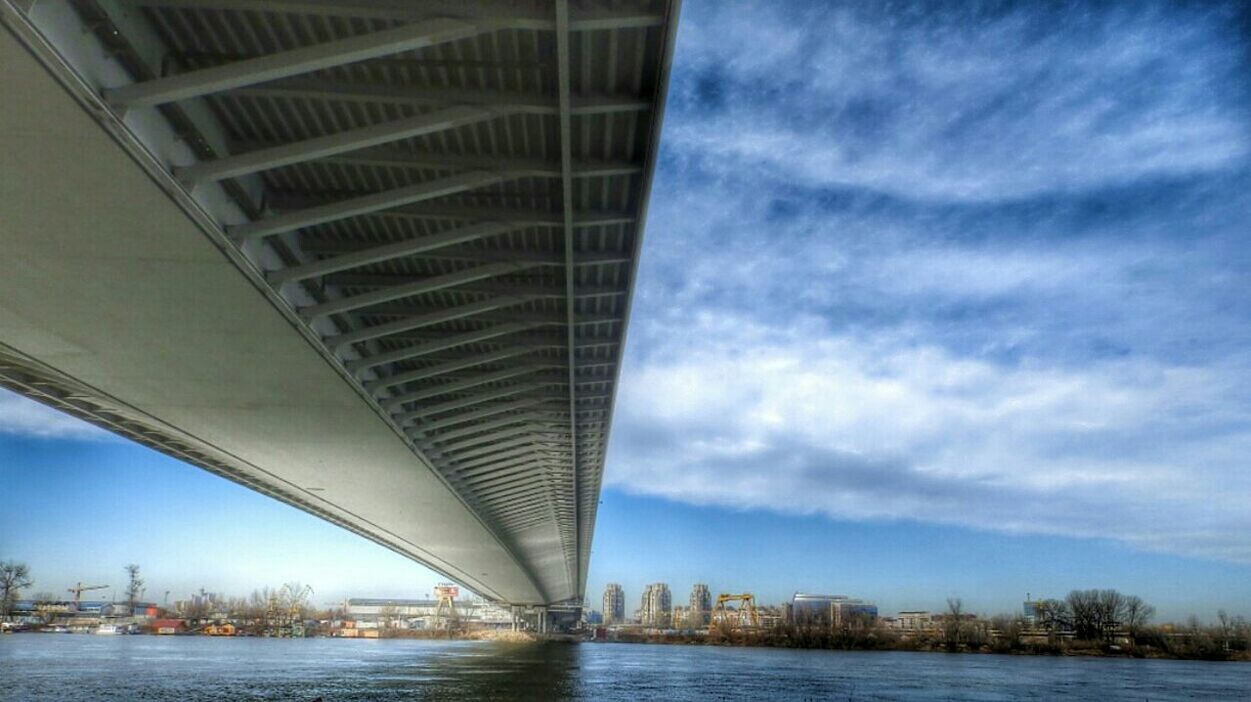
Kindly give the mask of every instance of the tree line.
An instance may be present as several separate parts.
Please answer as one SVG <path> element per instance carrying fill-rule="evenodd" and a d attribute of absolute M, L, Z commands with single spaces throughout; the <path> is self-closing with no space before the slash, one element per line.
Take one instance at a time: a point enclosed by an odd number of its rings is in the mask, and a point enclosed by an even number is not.
<path fill-rule="evenodd" d="M 1184 624 L 1152 624 L 1156 609 L 1139 597 L 1114 590 L 1074 590 L 1064 598 L 1036 602 L 1034 616 L 1000 614 L 986 619 L 967 612 L 961 599 L 950 598 L 944 611 L 931 615 L 931 626 L 918 630 L 895 630 L 863 614 L 852 614 L 832 623 L 828 618 L 798 617 L 764 629 L 713 628 L 706 633 L 647 632 L 617 634 L 619 640 L 635 640 L 662 643 L 695 643 L 859 650 L 906 650 L 995 653 L 1112 655 L 1201 659 L 1251 659 L 1251 621 L 1220 611 L 1215 624 L 1203 624 L 1193 616 Z"/>

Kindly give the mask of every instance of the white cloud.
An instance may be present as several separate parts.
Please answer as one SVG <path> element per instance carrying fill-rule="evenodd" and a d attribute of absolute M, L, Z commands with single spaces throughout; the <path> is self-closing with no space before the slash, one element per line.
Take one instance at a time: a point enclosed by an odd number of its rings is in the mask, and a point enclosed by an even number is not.
<path fill-rule="evenodd" d="M 921 200 L 984 201 L 1120 185 L 1146 178 L 1167 178 L 1223 169 L 1251 154 L 1251 133 L 1245 128 L 1247 113 L 1225 87 L 1244 71 L 1240 44 L 1218 40 L 1232 23 L 1217 7 L 1207 14 L 1197 8 L 1179 20 L 1152 6 L 1097 12 L 1068 11 L 1031 5 L 991 18 L 959 5 L 925 14 L 862 5 L 850 10 L 813 10 L 800 17 L 789 5 L 736 3 L 715 5 L 684 21 L 679 60 L 686 62 L 688 79 L 676 81 L 676 98 L 708 109 L 699 119 L 676 124 L 667 131 L 667 147 L 723 171 L 761 170 L 777 178 L 811 187 L 860 187 Z"/>
<path fill-rule="evenodd" d="M 111 434 L 90 424 L 44 405 L 4 390 L 0 390 L 0 434 L 6 434 L 53 439 L 80 439 L 98 440 L 112 438 Z"/>
<path fill-rule="evenodd" d="M 1141 3 L 1081 9 L 955 4 L 852 5 L 850 10 L 772 4 L 714 3 L 686 7 L 667 123 L 606 480 L 617 488 L 698 504 L 861 519 L 907 519 L 1005 531 L 1111 538 L 1142 548 L 1251 563 L 1251 399 L 1251 316 L 1245 282 L 1251 275 L 1246 223 L 1251 216 L 1251 109 L 1243 78 L 1245 42 L 1222 6 Z"/>
<path fill-rule="evenodd" d="M 1250 562 L 1251 480 L 1243 469 L 1251 449 L 1251 420 L 1229 380 L 1246 369 L 1194 369 L 1140 361 L 1098 365 L 1078 370 L 1000 366 L 952 355 L 936 347 L 910 344 L 890 333 L 862 336 L 828 335 L 811 326 L 768 326 L 744 318 L 703 319 L 655 355 L 663 360 L 627 370 L 606 484 L 637 492 L 695 503 L 859 519 L 912 519 L 1007 531 L 1115 538 L 1140 547 Z M 1225 413 L 1226 430 L 1213 429 L 1201 408 Z"/>

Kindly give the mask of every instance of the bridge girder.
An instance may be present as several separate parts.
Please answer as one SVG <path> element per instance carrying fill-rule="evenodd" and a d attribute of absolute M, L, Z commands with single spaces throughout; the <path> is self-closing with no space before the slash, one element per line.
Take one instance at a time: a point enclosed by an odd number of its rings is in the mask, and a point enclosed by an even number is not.
<path fill-rule="evenodd" d="M 359 437 L 385 432 L 431 480 L 419 492 L 468 534 L 467 545 L 425 544 L 395 508 L 374 510 L 298 484 L 347 480 L 347 465 L 290 466 L 221 403 L 194 415 L 145 409 L 143 391 L 122 379 L 109 353 L 88 354 L 91 363 L 41 356 L 35 331 L 16 330 L 0 349 L 0 383 L 329 519 L 498 599 L 545 604 L 582 598 L 603 461 L 657 143 L 677 12 L 677 0 L 601 0 L 536 2 L 397 0 L 0 0 L 0 19 L 25 51 L 46 69 L 43 80 L 62 89 L 63 104 L 28 72 L 5 79 L 8 91 L 42 101 L 50 119 L 74 122 L 65 105 L 84 107 L 116 151 L 92 150 L 97 159 L 125 162 L 156 187 L 117 192 L 118 205 L 180 212 L 201 241 L 152 239 L 176 257 L 203 257 L 234 272 L 238 287 L 218 301 L 194 274 L 186 276 L 186 291 L 239 339 L 273 319 L 283 320 L 290 339 L 195 349 L 223 369 L 261 365 L 222 383 L 186 384 L 186 392 L 237 392 L 277 401 L 260 377 L 286 392 L 355 397 L 341 422 Z M 256 423 L 282 425 L 286 441 L 334 442 L 334 416 L 274 404 Z M 66 289 L 102 289 L 119 282 L 144 286 L 147 260 L 114 280 L 77 278 Z M 41 302 L 4 289 L 13 313 L 28 319 Z M 178 295 L 143 300 L 148 317 L 166 319 Z M 134 362 L 175 364 L 164 350 L 133 346 Z M 106 297 L 93 302 L 129 324 L 146 322 Z M 304 350 L 253 358 L 247 352 L 293 340 Z M 108 190 L 91 168 L 69 182 Z M 21 240 L 16 261 L 42 250 L 40 242 Z M 4 197 L 26 198 L 26 184 L 5 184 Z M 136 345 L 155 330 L 137 329 Z"/>

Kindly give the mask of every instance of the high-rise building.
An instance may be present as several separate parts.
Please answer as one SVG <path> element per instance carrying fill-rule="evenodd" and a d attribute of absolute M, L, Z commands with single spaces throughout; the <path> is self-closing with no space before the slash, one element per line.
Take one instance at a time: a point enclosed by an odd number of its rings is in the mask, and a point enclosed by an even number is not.
<path fill-rule="evenodd" d="M 712 606 L 710 589 L 706 584 L 698 583 L 692 586 L 690 597 L 688 614 L 685 623 L 688 628 L 700 628 L 708 625 Z"/>
<path fill-rule="evenodd" d="M 642 625 L 657 628 L 667 628 L 670 624 L 670 616 L 672 608 L 672 598 L 668 585 L 664 583 L 654 583 L 647 586 L 644 591 L 641 604 L 640 618 Z"/>
<path fill-rule="evenodd" d="M 625 605 L 624 592 L 622 586 L 616 583 L 609 583 L 605 588 L 603 599 L 603 624 L 608 625 L 618 625 L 625 622 Z"/>

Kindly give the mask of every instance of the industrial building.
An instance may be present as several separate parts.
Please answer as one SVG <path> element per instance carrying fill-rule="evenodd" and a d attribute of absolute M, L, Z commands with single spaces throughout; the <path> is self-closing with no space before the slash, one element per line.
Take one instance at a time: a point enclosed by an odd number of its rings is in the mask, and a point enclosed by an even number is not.
<path fill-rule="evenodd" d="M 59 618 L 75 617 L 80 618 L 118 618 L 123 617 L 154 618 L 160 615 L 161 608 L 154 603 L 136 602 L 133 608 L 126 602 L 94 601 L 51 601 L 15 600 L 10 609 L 10 614 L 15 617 L 33 617 L 53 615 Z"/>
<path fill-rule="evenodd" d="M 878 610 L 874 603 L 841 595 L 825 595 L 794 593 L 791 604 L 792 620 L 798 624 L 819 624 L 842 626 L 856 620 L 871 622 L 878 618 Z"/>
<path fill-rule="evenodd" d="M 430 629 L 435 628 L 439 613 L 439 599 L 402 599 L 350 598 L 344 604 L 345 618 L 354 622 L 354 627 L 363 629 L 378 628 L 409 628 Z M 511 610 L 505 606 L 487 602 L 464 601 L 456 603 L 456 618 L 463 624 L 474 624 L 489 627 L 502 627 L 511 626 L 513 621 Z"/>
<path fill-rule="evenodd" d="M 640 614 L 640 622 L 643 626 L 655 628 L 666 628 L 671 624 L 672 598 L 669 586 L 665 583 L 654 583 L 646 586 L 642 596 Z"/>
<path fill-rule="evenodd" d="M 603 625 L 620 625 L 625 623 L 625 601 L 623 587 L 617 583 L 608 583 L 603 594 Z"/>
<path fill-rule="evenodd" d="M 902 611 L 887 623 L 888 628 L 905 632 L 925 632 L 936 628 L 936 623 L 934 615 L 926 611 Z"/>

